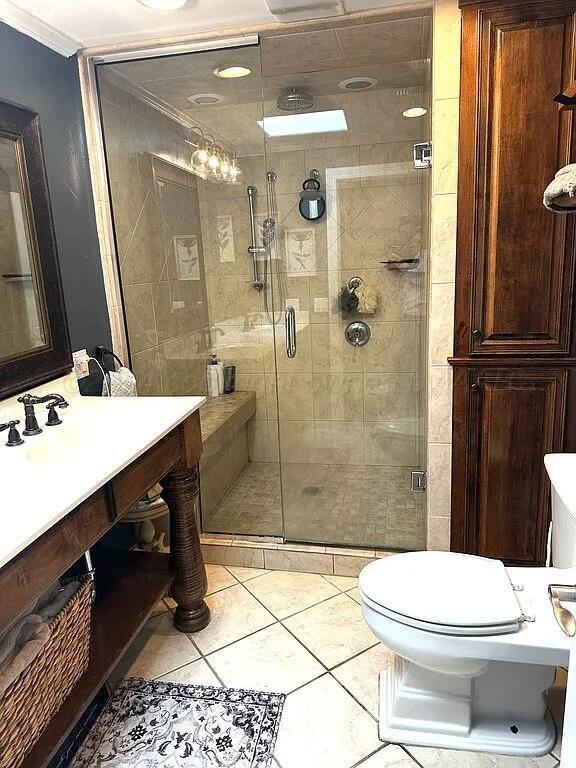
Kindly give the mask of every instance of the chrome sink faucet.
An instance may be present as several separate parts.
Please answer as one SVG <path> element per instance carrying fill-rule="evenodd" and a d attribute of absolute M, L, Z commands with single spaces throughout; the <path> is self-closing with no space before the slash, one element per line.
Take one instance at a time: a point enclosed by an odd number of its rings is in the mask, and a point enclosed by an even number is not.
<path fill-rule="evenodd" d="M 17 399 L 24 405 L 25 421 L 25 428 L 22 433 L 24 436 L 31 436 L 39 434 L 43 431 L 39 426 L 34 409 L 35 404 L 48 403 L 47 408 L 49 412 L 46 426 L 54 426 L 62 423 L 55 409 L 69 407 L 67 402 L 60 394 L 49 394 L 42 396 L 37 396 L 27 393 Z"/>

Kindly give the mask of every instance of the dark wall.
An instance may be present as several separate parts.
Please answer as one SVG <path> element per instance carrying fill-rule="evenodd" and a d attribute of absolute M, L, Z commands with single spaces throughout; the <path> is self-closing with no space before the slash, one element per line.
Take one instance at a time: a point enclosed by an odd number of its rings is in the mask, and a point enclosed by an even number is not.
<path fill-rule="evenodd" d="M 78 71 L 76 57 L 66 58 L 0 22 L 0 97 L 38 111 L 40 118 L 44 150 L 71 341 L 73 350 L 88 348 L 91 352 L 96 344 L 111 345 L 110 332 L 100 257 L 83 119 Z"/>

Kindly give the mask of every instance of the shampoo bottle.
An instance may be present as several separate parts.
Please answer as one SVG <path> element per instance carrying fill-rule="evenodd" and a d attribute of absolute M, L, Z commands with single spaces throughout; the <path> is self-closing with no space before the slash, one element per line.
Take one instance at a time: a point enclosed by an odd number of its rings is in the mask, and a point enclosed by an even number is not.
<path fill-rule="evenodd" d="M 225 380 L 224 373 L 224 364 L 216 358 L 216 363 L 218 382 L 218 394 L 221 395 L 224 393 L 224 384 Z"/>
<path fill-rule="evenodd" d="M 219 395 L 219 384 L 217 355 L 210 355 L 206 371 L 207 375 L 207 392 L 209 397 L 215 397 Z"/>

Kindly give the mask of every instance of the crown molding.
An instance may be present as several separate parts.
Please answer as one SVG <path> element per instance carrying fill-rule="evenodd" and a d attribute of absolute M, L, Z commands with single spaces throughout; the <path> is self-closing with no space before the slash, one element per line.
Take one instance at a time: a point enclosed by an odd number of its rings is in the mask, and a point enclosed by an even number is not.
<path fill-rule="evenodd" d="M 80 42 L 54 28 L 29 12 L 17 7 L 7 0 L 0 0 L 0 20 L 19 31 L 66 57 L 70 57 L 78 51 L 81 46 Z"/>

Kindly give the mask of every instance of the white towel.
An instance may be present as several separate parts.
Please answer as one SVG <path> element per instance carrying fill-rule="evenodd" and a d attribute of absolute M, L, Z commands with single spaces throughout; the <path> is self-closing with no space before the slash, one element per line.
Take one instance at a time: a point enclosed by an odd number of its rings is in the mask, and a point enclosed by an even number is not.
<path fill-rule="evenodd" d="M 560 169 L 557 173 L 553 181 L 549 184 L 544 193 L 543 202 L 546 208 L 554 212 L 569 213 L 575 209 L 560 206 L 555 203 L 556 199 L 564 195 L 568 195 L 573 198 L 575 198 L 574 203 L 576 209 L 576 164 L 570 164 Z"/>

